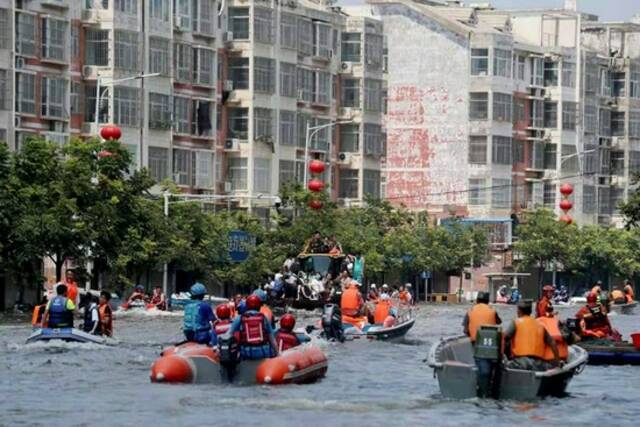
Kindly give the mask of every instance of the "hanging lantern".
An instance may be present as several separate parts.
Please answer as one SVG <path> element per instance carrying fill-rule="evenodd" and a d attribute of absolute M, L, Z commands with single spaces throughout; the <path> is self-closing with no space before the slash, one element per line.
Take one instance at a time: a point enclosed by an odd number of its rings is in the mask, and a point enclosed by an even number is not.
<path fill-rule="evenodd" d="M 560 193 L 566 197 L 567 197 L 573 193 L 573 188 L 571 184 L 565 183 L 566 184 L 562 184 L 560 188 Z"/>
<path fill-rule="evenodd" d="M 322 201 L 313 199 L 308 202 L 308 206 L 313 209 L 316 210 L 322 209 L 323 205 Z"/>
<path fill-rule="evenodd" d="M 122 135 L 121 130 L 118 126 L 110 124 L 103 127 L 100 131 L 100 135 L 103 139 L 108 140 L 112 139 L 117 140 L 119 140 L 121 136 Z"/>
<path fill-rule="evenodd" d="M 566 212 L 571 209 L 573 205 L 572 202 L 567 199 L 562 199 L 564 200 L 561 200 L 559 205 L 562 210 Z"/>
<path fill-rule="evenodd" d="M 321 174 L 323 173 L 325 169 L 325 163 L 319 160 L 312 160 L 309 164 L 309 170 L 314 174 Z"/>
<path fill-rule="evenodd" d="M 313 192 L 321 192 L 325 185 L 323 181 L 316 179 L 312 179 L 308 184 L 308 189 Z"/>
<path fill-rule="evenodd" d="M 566 223 L 568 225 L 572 224 L 573 220 L 572 220 L 571 216 L 564 214 L 566 215 L 562 215 L 559 219 L 559 221 Z"/>

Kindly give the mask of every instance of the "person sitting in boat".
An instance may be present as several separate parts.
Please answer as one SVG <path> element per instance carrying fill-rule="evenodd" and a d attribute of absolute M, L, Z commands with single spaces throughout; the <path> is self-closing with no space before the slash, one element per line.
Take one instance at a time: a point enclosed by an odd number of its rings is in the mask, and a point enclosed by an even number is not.
<path fill-rule="evenodd" d="M 598 280 L 592 288 L 591 291 L 591 293 L 595 294 L 598 299 L 598 301 L 602 292 L 602 281 Z"/>
<path fill-rule="evenodd" d="M 625 280 L 625 285 L 624 283 L 623 291 L 625 295 L 627 303 L 631 303 L 631 302 L 635 301 L 635 296 L 634 289 L 632 284 L 629 280 Z"/>
<path fill-rule="evenodd" d="M 395 310 L 393 306 L 392 302 L 388 294 L 385 294 L 380 297 L 375 306 L 374 316 L 374 324 L 378 324 L 387 325 L 385 327 L 389 327 L 395 325 Z"/>
<path fill-rule="evenodd" d="M 215 318 L 211 307 L 209 303 L 202 301 L 207 291 L 205 287 L 202 283 L 197 282 L 190 287 L 191 300 L 185 305 L 184 312 L 183 332 L 187 341 L 203 344 L 207 344 L 211 342 L 211 332 Z"/>
<path fill-rule="evenodd" d="M 110 337 L 114 336 L 113 335 L 113 315 L 111 305 L 110 306 L 111 293 L 107 291 L 102 291 L 100 295 L 99 300 L 98 311 L 100 324 L 99 329 L 99 334 Z"/>
<path fill-rule="evenodd" d="M 144 286 L 137 284 L 134 288 L 134 290 L 130 296 L 127 301 L 127 305 L 131 305 L 133 302 L 138 301 L 144 302 L 145 297 Z"/>
<path fill-rule="evenodd" d="M 295 325 L 296 321 L 295 317 L 291 314 L 287 313 L 280 318 L 280 327 L 276 333 L 275 339 L 279 352 L 295 347 L 301 344 L 301 342 L 297 335 L 293 332 Z"/>
<path fill-rule="evenodd" d="M 342 314 L 351 317 L 356 317 L 362 315 L 364 303 L 362 296 L 359 289 L 361 284 L 353 279 L 344 290 L 341 297 L 341 310 Z"/>
<path fill-rule="evenodd" d="M 567 341 L 563 335 L 561 322 L 557 317 L 552 304 L 548 304 L 545 309 L 545 315 L 536 319 L 545 329 L 549 335 L 553 338 L 556 343 L 559 359 L 562 361 L 566 361 L 569 353 L 568 349 L 569 347 Z M 554 360 L 554 356 L 550 346 L 546 346 L 545 351 L 544 360 L 550 362 Z"/>
<path fill-rule="evenodd" d="M 156 286 L 153 291 L 152 298 L 151 296 L 150 304 L 159 310 L 166 310 L 166 297 L 162 290 L 162 286 Z"/>
<path fill-rule="evenodd" d="M 625 295 L 623 291 L 621 291 L 618 287 L 614 287 L 610 294 L 610 299 L 613 303 L 614 304 L 626 304 L 627 300 Z"/>
<path fill-rule="evenodd" d="M 389 285 L 385 283 L 385 284 L 382 285 L 381 290 L 379 297 L 381 298 L 386 295 L 387 297 L 391 298 L 390 290 Z"/>
<path fill-rule="evenodd" d="M 73 301 L 67 297 L 67 286 L 61 283 L 56 286 L 56 296 L 49 301 L 42 317 L 41 327 L 44 328 L 48 326 L 50 328 L 69 328 L 73 327 L 73 317 L 76 307 Z"/>
<path fill-rule="evenodd" d="M 542 292 L 542 296 L 538 302 L 536 306 L 536 310 L 535 315 L 538 319 L 546 316 L 547 308 L 551 304 L 551 300 L 554 294 L 554 287 L 551 285 L 544 285 Z"/>
<path fill-rule="evenodd" d="M 268 305 L 266 304 L 267 296 L 264 290 L 256 289 L 253 294 L 258 296 L 261 302 L 260 311 L 267 319 L 270 323 L 272 327 L 275 326 L 275 319 L 272 311 Z"/>
<path fill-rule="evenodd" d="M 240 355 L 242 360 L 255 360 L 274 357 L 278 354 L 277 346 L 271 324 L 265 316 L 260 311 L 262 304 L 261 299 L 256 295 L 250 295 L 246 300 L 247 309 L 245 313 L 237 317 L 233 321 L 228 333 L 233 335 L 239 334 Z"/>
<path fill-rule="evenodd" d="M 32 316 L 32 320 L 31 324 L 34 329 L 40 328 L 42 322 L 42 318 L 44 313 L 46 309 L 48 300 L 46 296 L 43 296 L 42 300 L 41 300 L 40 304 L 35 306 Z"/>
<path fill-rule="evenodd" d="M 411 283 L 407 283 L 403 286 L 401 286 L 399 291 L 398 296 L 400 303 L 407 305 L 411 305 L 413 300 L 412 294 L 411 294 L 410 290 L 412 287 Z"/>
<path fill-rule="evenodd" d="M 604 308 L 600 302 L 598 302 L 598 296 L 594 293 L 589 293 L 587 297 L 587 304 L 578 311 L 575 317 L 579 321 L 581 338 L 584 340 L 593 339 L 608 339 L 614 337 L 614 332 Z"/>
<path fill-rule="evenodd" d="M 211 337 L 211 345 L 216 346 L 218 342 L 217 337 L 227 333 L 231 326 L 232 322 L 231 314 L 231 310 L 228 304 L 221 304 L 216 307 L 215 313 L 217 318 L 214 322 Z"/>
<path fill-rule="evenodd" d="M 368 294 L 367 299 L 370 302 L 377 303 L 379 296 L 376 285 L 375 283 L 374 283 L 370 285 L 370 286 Z"/>
<path fill-rule="evenodd" d="M 502 322 L 496 310 L 489 306 L 489 292 L 478 292 L 477 296 L 476 303 L 466 314 L 463 321 L 463 331 L 465 335 L 469 337 L 472 343 L 475 343 L 477 332 L 482 325 L 500 325 Z"/>
<path fill-rule="evenodd" d="M 508 324 L 504 331 L 505 342 L 510 349 L 510 359 L 507 366 L 514 369 L 519 369 L 539 371 L 543 371 L 559 365 L 560 361 L 556 342 L 540 323 L 531 317 L 533 301 L 529 300 L 523 300 L 518 304 L 517 315 L 518 317 Z M 546 346 L 550 347 L 553 354 L 553 360 L 551 364 L 545 360 L 545 354 Z"/>
<path fill-rule="evenodd" d="M 89 299 L 84 309 L 84 320 L 82 328 L 84 332 L 97 335 L 99 330 L 99 323 L 100 325 L 98 306 L 98 299 L 95 295 L 89 294 Z"/>

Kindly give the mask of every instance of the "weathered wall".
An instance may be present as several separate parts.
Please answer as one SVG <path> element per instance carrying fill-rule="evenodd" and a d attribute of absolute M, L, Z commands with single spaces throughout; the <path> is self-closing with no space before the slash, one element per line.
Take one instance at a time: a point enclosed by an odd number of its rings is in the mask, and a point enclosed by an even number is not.
<path fill-rule="evenodd" d="M 389 88 L 387 126 L 387 180 L 386 195 L 394 204 L 404 203 L 408 208 L 441 211 L 444 205 L 466 205 L 466 193 L 454 193 L 466 189 L 467 177 L 468 104 L 467 97 L 469 75 L 468 71 L 468 39 L 443 28 L 423 15 L 399 5 L 380 7 L 389 47 Z"/>

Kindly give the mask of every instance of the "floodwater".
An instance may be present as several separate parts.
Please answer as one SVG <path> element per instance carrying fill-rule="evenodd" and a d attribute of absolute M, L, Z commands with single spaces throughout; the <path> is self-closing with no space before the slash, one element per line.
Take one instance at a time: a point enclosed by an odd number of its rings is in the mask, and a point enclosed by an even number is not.
<path fill-rule="evenodd" d="M 117 317 L 115 326 L 120 345 L 111 347 L 88 344 L 23 344 L 30 331 L 27 318 L 0 317 L 0 426 L 33 425 L 61 426 L 142 425 L 165 426 L 225 426 L 250 425 L 304 426 L 464 426 L 529 425 L 552 426 L 609 424 L 637 426 L 640 418 L 640 367 L 588 367 L 570 383 L 568 397 L 560 399 L 552 398 L 529 403 L 485 400 L 452 401 L 441 399 L 434 374 L 423 362 L 431 343 L 443 336 L 458 334 L 466 306 L 427 306 L 418 307 L 416 324 L 402 344 L 364 341 L 324 344 L 330 363 L 326 378 L 317 384 L 268 387 L 209 386 L 152 384 L 149 380 L 149 368 L 163 347 L 180 340 L 181 317 L 177 315 L 149 316 L 145 312 Z M 640 315 L 627 316 L 613 315 L 612 321 L 628 340 L 630 332 L 640 329 Z M 514 308 L 504 307 L 499 310 L 503 320 L 513 318 Z M 560 313 L 564 316 L 572 314 L 578 308 L 566 308 Z"/>

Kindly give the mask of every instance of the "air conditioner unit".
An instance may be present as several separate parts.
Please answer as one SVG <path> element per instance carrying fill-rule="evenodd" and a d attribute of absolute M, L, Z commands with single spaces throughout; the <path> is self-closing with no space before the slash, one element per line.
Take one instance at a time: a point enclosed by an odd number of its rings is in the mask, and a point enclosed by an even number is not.
<path fill-rule="evenodd" d="M 224 192 L 226 193 L 230 193 L 232 190 L 232 183 L 229 181 L 225 181 L 224 184 Z"/>
<path fill-rule="evenodd" d="M 20 69 L 24 68 L 25 64 L 25 59 L 22 57 L 16 57 L 15 60 L 15 67 L 16 69 Z"/>
<path fill-rule="evenodd" d="M 224 80 L 223 85 L 223 91 L 228 92 L 234 91 L 233 90 L 233 81 L 231 80 Z"/>
<path fill-rule="evenodd" d="M 342 62 L 341 67 L 341 69 L 343 73 L 347 73 L 349 74 L 353 72 L 353 64 L 350 62 Z"/>
<path fill-rule="evenodd" d="M 177 16 L 174 25 L 175 30 L 180 31 L 180 32 L 189 30 L 190 26 L 190 18 L 188 17 L 179 16 L 178 18 Z"/>
<path fill-rule="evenodd" d="M 97 77 L 97 72 L 96 67 L 92 66 L 83 66 L 82 71 L 82 76 L 85 78 L 92 78 Z"/>
<path fill-rule="evenodd" d="M 233 32 L 229 31 L 223 33 L 223 42 L 227 42 L 225 43 L 231 42 L 235 39 L 234 38 Z"/>
<path fill-rule="evenodd" d="M 240 140 L 238 139 L 229 139 L 225 141 L 224 150 L 227 152 L 236 152 L 240 151 Z"/>
<path fill-rule="evenodd" d="M 352 160 L 352 153 L 342 152 L 341 151 L 338 155 L 338 160 L 336 161 L 340 164 L 350 164 Z"/>

